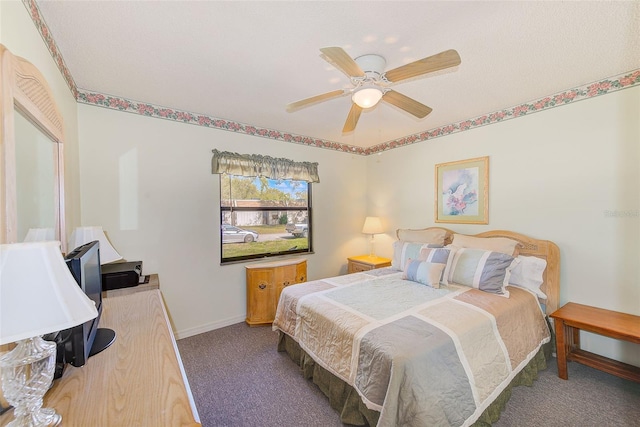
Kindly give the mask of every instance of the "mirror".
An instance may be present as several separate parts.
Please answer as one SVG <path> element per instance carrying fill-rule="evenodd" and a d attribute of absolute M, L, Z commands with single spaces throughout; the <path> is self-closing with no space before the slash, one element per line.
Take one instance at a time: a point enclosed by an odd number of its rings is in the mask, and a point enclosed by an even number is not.
<path fill-rule="evenodd" d="M 66 253 L 66 236 L 64 224 L 63 148 L 63 121 L 46 80 L 33 64 L 13 54 L 0 43 L 0 64 L 2 68 L 0 113 L 1 117 L 0 164 L 2 168 L 0 175 L 0 243 L 14 243 L 23 241 L 30 229 L 53 229 L 54 238 L 61 241 L 62 251 Z"/>
<path fill-rule="evenodd" d="M 55 195 L 56 191 L 54 166 L 55 144 L 49 138 L 23 116 L 17 109 L 14 118 L 15 127 L 16 181 L 17 215 L 17 241 L 23 242 L 30 229 L 50 229 L 54 232 L 56 228 L 55 219 Z"/>

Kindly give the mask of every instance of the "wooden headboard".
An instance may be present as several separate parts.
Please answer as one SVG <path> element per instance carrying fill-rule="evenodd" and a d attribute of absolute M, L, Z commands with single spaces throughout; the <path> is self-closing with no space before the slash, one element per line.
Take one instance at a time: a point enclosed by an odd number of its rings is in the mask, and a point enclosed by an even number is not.
<path fill-rule="evenodd" d="M 543 274 L 544 283 L 542 284 L 541 289 L 547 296 L 547 300 L 540 300 L 545 306 L 547 315 L 551 314 L 559 308 L 560 288 L 560 252 L 558 246 L 554 243 L 550 241 L 536 239 L 516 232 L 504 230 L 495 230 L 467 236 L 486 238 L 499 237 L 503 237 L 518 241 L 520 244 L 518 247 L 520 255 L 529 256 L 533 256 L 547 260 L 547 266 Z M 442 227 L 428 227 L 431 229 L 442 229 L 446 231 L 445 244 L 450 244 L 454 233 L 461 234 Z"/>

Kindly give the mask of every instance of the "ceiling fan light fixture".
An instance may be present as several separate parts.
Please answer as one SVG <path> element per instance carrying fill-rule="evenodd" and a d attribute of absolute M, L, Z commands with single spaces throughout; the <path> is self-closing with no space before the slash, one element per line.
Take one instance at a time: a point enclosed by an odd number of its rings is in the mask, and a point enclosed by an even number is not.
<path fill-rule="evenodd" d="M 383 93 L 381 89 L 375 86 L 366 85 L 356 89 L 352 96 L 352 101 L 360 107 L 364 109 L 373 107 L 379 102 L 383 95 Z"/>

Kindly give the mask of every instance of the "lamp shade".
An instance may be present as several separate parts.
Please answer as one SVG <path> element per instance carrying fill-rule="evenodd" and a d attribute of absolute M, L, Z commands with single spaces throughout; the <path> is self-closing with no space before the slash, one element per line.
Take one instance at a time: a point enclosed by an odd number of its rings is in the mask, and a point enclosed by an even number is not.
<path fill-rule="evenodd" d="M 375 217 L 366 217 L 364 225 L 361 233 L 368 234 L 379 234 L 384 232 L 380 219 L 381 218 Z"/>
<path fill-rule="evenodd" d="M 102 226 L 88 226 L 86 227 L 79 227 L 74 230 L 68 243 L 69 250 L 72 250 L 84 244 L 94 241 L 99 241 L 100 247 L 100 255 L 101 265 L 120 260 L 123 258 L 111 244 L 104 232 Z"/>
<path fill-rule="evenodd" d="M 0 345 L 67 329 L 97 317 L 98 313 L 94 303 L 87 297 L 73 277 L 62 256 L 59 241 L 48 241 L 10 244 L 0 245 Z"/>
<path fill-rule="evenodd" d="M 27 233 L 26 238 L 25 236 L 24 242 L 50 241 L 55 241 L 55 233 L 53 228 L 30 228 Z"/>

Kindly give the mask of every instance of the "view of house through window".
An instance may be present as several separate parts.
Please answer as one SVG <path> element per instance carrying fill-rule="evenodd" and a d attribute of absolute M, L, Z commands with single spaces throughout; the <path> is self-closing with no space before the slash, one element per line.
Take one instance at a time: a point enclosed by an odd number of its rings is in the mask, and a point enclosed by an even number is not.
<path fill-rule="evenodd" d="M 276 180 L 263 177 L 248 177 L 225 174 L 220 174 L 221 238 L 221 263 L 227 262 L 293 253 L 308 252 L 312 251 L 311 216 L 311 185 L 305 181 L 291 180 Z"/>

